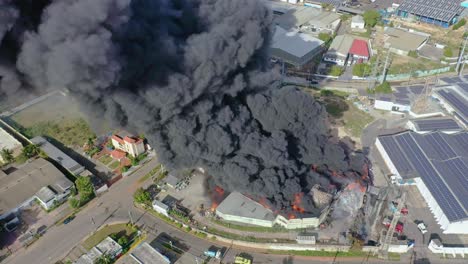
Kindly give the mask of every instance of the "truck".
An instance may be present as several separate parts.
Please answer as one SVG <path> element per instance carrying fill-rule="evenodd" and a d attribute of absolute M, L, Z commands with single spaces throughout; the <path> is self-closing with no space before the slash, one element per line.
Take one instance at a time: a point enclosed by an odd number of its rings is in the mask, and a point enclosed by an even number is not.
<path fill-rule="evenodd" d="M 204 252 L 205 257 L 206 256 L 212 258 L 220 259 L 221 255 L 221 251 L 219 250 L 213 250 L 211 249 Z"/>
<path fill-rule="evenodd" d="M 241 256 L 236 256 L 234 264 L 250 264 L 253 262 L 249 259 L 245 258 Z"/>

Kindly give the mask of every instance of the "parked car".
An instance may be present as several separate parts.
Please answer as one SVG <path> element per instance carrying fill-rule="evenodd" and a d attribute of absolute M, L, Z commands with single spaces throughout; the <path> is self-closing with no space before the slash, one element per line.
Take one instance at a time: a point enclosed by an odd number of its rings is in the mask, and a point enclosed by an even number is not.
<path fill-rule="evenodd" d="M 75 217 L 73 214 L 72 216 L 70 216 L 65 219 L 64 218 L 63 224 L 67 224 L 71 222 Z"/>
<path fill-rule="evenodd" d="M 417 225 L 418 229 L 423 233 L 421 234 L 425 234 L 427 231 L 426 225 L 422 222 Z"/>

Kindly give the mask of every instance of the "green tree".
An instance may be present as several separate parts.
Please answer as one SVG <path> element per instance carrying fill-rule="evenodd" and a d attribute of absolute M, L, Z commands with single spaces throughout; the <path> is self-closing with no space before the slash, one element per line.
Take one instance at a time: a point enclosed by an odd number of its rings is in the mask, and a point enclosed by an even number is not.
<path fill-rule="evenodd" d="M 88 201 L 94 197 L 94 188 L 92 183 L 90 177 L 85 177 L 81 176 L 76 179 L 75 184 L 77 189 L 80 196 L 80 202 L 83 203 L 87 201 Z"/>
<path fill-rule="evenodd" d="M 125 235 L 121 237 L 117 240 L 117 242 L 120 246 L 125 247 L 128 243 L 128 239 Z"/>
<path fill-rule="evenodd" d="M 379 85 L 375 88 L 375 92 L 380 93 L 392 93 L 392 90 L 390 84 L 386 81 L 383 82 L 383 83 Z"/>
<path fill-rule="evenodd" d="M 103 254 L 103 255 L 99 257 L 99 258 L 94 261 L 94 264 L 109 264 L 113 263 L 113 258 L 108 254 Z"/>
<path fill-rule="evenodd" d="M 343 72 L 344 71 L 343 68 L 335 65 L 331 67 L 329 75 L 330 74 L 332 76 L 340 76 Z"/>
<path fill-rule="evenodd" d="M 375 10 L 371 9 L 373 10 L 368 10 L 364 12 L 363 17 L 365 24 L 369 27 L 373 27 L 380 21 L 381 17 L 380 13 L 376 10 Z"/>
<path fill-rule="evenodd" d="M 69 201 L 69 204 L 71 208 L 75 209 L 79 207 L 80 205 L 80 201 L 74 197 L 70 197 L 68 201 Z"/>
<path fill-rule="evenodd" d="M 444 53 L 443 53 L 445 57 L 453 57 L 453 52 L 451 48 L 447 46 L 447 47 L 444 48 Z"/>
<path fill-rule="evenodd" d="M 364 63 L 354 64 L 352 72 L 354 76 L 362 77 L 366 76 L 370 74 L 370 68 L 371 68 L 369 64 Z"/>
<path fill-rule="evenodd" d="M 318 38 L 326 43 L 328 43 L 332 38 L 333 37 L 329 34 L 325 33 L 319 33 Z"/>
<path fill-rule="evenodd" d="M 143 204 L 148 204 L 151 202 L 151 198 L 150 193 L 146 190 L 142 189 L 144 188 L 138 188 L 134 194 L 134 198 L 135 202 Z"/>
<path fill-rule="evenodd" d="M 10 150 L 6 148 L 3 148 L 0 153 L 2 158 L 6 163 L 10 163 L 14 161 L 13 152 Z"/>
<path fill-rule="evenodd" d="M 40 155 L 40 149 L 37 145 L 31 144 L 30 144 L 23 148 L 22 153 L 25 157 L 30 158 L 37 156 L 39 153 Z"/>
<path fill-rule="evenodd" d="M 416 50 L 412 50 L 408 52 L 408 56 L 415 58 L 419 57 L 418 56 L 418 54 Z"/>

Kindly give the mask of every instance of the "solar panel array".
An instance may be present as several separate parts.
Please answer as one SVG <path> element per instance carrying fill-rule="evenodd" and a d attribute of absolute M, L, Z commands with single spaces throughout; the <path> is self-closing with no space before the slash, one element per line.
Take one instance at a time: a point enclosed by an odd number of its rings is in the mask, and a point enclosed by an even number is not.
<path fill-rule="evenodd" d="M 457 130 L 462 129 L 455 120 L 448 118 L 441 118 L 437 119 L 429 119 L 413 120 L 411 121 L 415 124 L 419 131 L 425 131 L 446 130 Z"/>
<path fill-rule="evenodd" d="M 399 172 L 406 171 L 419 175 L 444 213 L 451 222 L 458 221 L 468 218 L 468 167 L 467 163 L 468 157 L 468 132 L 464 132 L 449 135 L 438 132 L 431 133 L 423 135 L 412 132 L 406 132 L 396 135 L 379 137 L 379 139 L 393 163 L 398 168 Z M 461 151 L 460 147 L 466 149 Z"/>
<path fill-rule="evenodd" d="M 452 84 L 461 83 L 464 81 L 458 77 L 443 77 L 439 79 L 441 80 L 447 83 L 448 84 Z"/>
<path fill-rule="evenodd" d="M 445 22 L 451 22 L 454 17 L 462 13 L 464 9 L 460 4 L 462 0 L 406 0 L 399 6 L 398 10 L 421 16 L 427 17 L 439 20 Z"/>
<path fill-rule="evenodd" d="M 463 119 L 467 119 L 468 117 L 468 101 L 463 98 L 457 93 L 453 91 L 448 91 L 447 89 L 443 89 L 436 92 L 447 101 L 463 118 Z"/>

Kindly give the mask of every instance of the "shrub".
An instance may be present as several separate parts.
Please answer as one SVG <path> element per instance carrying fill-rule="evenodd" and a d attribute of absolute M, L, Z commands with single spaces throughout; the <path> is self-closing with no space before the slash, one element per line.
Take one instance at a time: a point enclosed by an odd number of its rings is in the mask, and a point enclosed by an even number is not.
<path fill-rule="evenodd" d="M 417 58 L 418 56 L 417 51 L 413 50 L 412 50 L 408 52 L 408 56 L 410 57 Z"/>
<path fill-rule="evenodd" d="M 466 24 L 466 21 L 463 17 L 462 19 L 457 22 L 459 23 L 457 23 L 453 26 L 453 30 L 456 30 L 462 27 Z"/>
<path fill-rule="evenodd" d="M 332 76 L 340 76 L 343 72 L 344 71 L 343 68 L 335 65 L 333 66 L 332 66 L 329 74 Z"/>
<path fill-rule="evenodd" d="M 354 76 L 363 77 L 369 75 L 370 71 L 371 68 L 369 64 L 361 63 L 360 63 L 353 66 L 353 70 L 352 71 Z"/>
<path fill-rule="evenodd" d="M 134 198 L 135 202 L 143 204 L 148 204 L 151 202 L 151 198 L 150 193 L 146 190 L 142 189 L 144 188 L 138 188 L 134 194 Z"/>
<path fill-rule="evenodd" d="M 449 47 L 445 47 L 444 49 L 444 53 L 443 53 L 445 57 L 453 57 L 453 52 L 451 48 Z"/>
<path fill-rule="evenodd" d="M 325 33 L 319 33 L 318 38 L 326 43 L 328 43 L 332 38 L 333 37 L 329 34 Z"/>
<path fill-rule="evenodd" d="M 368 10 L 364 12 L 363 16 L 366 26 L 371 27 L 373 27 L 380 21 L 381 17 L 380 13 L 378 11 L 374 10 Z"/>
<path fill-rule="evenodd" d="M 69 200 L 69 204 L 71 208 L 75 209 L 79 207 L 80 205 L 80 201 L 77 199 L 73 197 L 72 196 Z"/>
<path fill-rule="evenodd" d="M 120 246 L 125 247 L 128 243 L 128 238 L 125 236 L 120 237 L 117 241 L 117 242 Z"/>
<path fill-rule="evenodd" d="M 375 92 L 380 93 L 392 93 L 392 90 L 390 84 L 386 81 L 383 82 L 383 83 L 379 85 L 375 88 Z"/>

